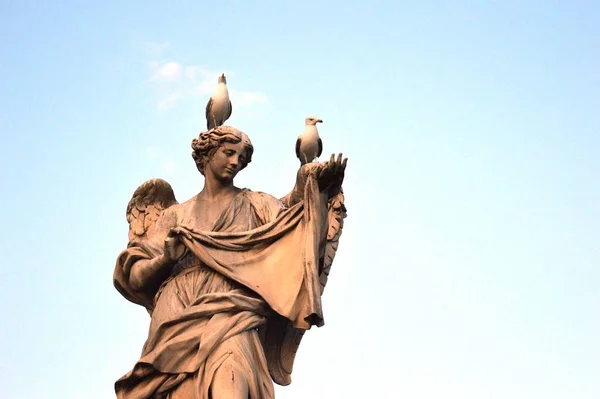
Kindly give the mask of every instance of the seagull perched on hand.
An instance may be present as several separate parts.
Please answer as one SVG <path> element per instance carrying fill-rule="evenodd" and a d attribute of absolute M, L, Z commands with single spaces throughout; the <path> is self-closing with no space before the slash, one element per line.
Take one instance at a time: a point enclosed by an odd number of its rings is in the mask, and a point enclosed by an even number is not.
<path fill-rule="evenodd" d="M 232 106 L 226 84 L 226 78 L 223 72 L 218 79 L 218 87 L 214 94 L 212 95 L 207 104 L 206 109 L 207 129 L 209 130 L 222 125 L 231 116 L 232 110 Z"/>
<path fill-rule="evenodd" d="M 322 142 L 316 126 L 317 123 L 323 123 L 323 120 L 313 117 L 307 117 L 305 120 L 305 129 L 299 136 L 296 143 L 296 155 L 299 159 L 302 165 L 311 162 L 316 158 L 320 156 L 322 152 Z"/>

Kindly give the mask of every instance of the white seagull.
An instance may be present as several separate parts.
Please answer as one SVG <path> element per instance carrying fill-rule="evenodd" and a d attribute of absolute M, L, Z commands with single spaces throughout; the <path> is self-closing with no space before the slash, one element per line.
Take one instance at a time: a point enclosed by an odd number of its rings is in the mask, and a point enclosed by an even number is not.
<path fill-rule="evenodd" d="M 226 84 L 226 78 L 223 72 L 218 79 L 218 86 L 215 92 L 208 101 L 206 108 L 207 130 L 209 130 L 222 125 L 231 116 L 232 110 L 232 106 Z"/>
<path fill-rule="evenodd" d="M 311 162 L 322 154 L 322 142 L 316 126 L 317 123 L 323 123 L 323 120 L 313 117 L 307 117 L 305 120 L 305 129 L 299 136 L 296 143 L 296 154 L 302 165 Z"/>

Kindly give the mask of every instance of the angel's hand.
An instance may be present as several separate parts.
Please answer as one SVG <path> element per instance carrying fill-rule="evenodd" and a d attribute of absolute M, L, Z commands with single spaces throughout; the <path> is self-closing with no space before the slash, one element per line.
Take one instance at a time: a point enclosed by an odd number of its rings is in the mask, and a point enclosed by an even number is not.
<path fill-rule="evenodd" d="M 331 196 L 335 196 L 341 187 L 344 178 L 347 161 L 347 158 L 343 158 L 343 154 L 341 152 L 336 159 L 335 154 L 332 154 L 330 160 L 322 165 L 316 176 L 318 181 L 320 190 L 325 191 Z"/>
<path fill-rule="evenodd" d="M 183 231 L 177 228 L 173 228 L 169 233 L 167 237 L 164 242 L 164 255 L 166 259 L 169 263 L 175 263 L 187 254 L 188 249 L 187 248 L 180 238 Z"/>
<path fill-rule="evenodd" d="M 312 162 L 302 165 L 298 171 L 296 179 L 296 184 L 293 190 L 281 200 L 287 205 L 285 206 L 291 206 L 301 201 L 304 195 L 304 188 L 308 177 L 311 176 L 316 179 L 321 192 L 326 192 L 330 198 L 334 196 L 338 193 L 344 178 L 345 168 L 346 168 L 347 158 L 342 159 L 343 155 L 339 154 L 337 158 L 332 154 L 330 161 L 320 163 L 316 162 Z"/>

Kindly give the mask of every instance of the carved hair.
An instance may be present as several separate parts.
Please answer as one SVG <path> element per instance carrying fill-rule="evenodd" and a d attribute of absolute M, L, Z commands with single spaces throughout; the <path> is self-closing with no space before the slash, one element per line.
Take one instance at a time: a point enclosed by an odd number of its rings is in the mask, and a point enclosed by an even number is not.
<path fill-rule="evenodd" d="M 192 140 L 191 146 L 193 150 L 192 156 L 200 173 L 204 176 L 204 167 L 206 162 L 217 150 L 224 142 L 236 144 L 242 142 L 246 156 L 241 169 L 243 169 L 251 162 L 253 151 L 253 146 L 248 136 L 244 133 L 230 126 L 220 126 L 205 132 L 200 133 L 199 137 Z"/>

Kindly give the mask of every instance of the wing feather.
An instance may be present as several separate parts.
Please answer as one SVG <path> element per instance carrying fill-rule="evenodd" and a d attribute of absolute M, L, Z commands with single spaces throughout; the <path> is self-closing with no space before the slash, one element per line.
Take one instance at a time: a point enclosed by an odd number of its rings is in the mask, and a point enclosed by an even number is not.
<path fill-rule="evenodd" d="M 232 113 L 232 104 L 230 100 L 229 102 L 228 111 L 224 119 L 223 123 L 230 118 L 230 117 Z"/>
<path fill-rule="evenodd" d="M 212 121 L 211 120 L 211 113 L 213 104 L 213 100 L 212 97 L 211 97 L 208 102 L 206 108 L 205 117 L 206 115 L 207 125 L 207 130 L 211 130 L 210 129 L 215 126 L 210 126 L 215 123 Z"/>
<path fill-rule="evenodd" d="M 320 137 L 318 139 L 318 148 L 317 157 L 320 157 L 322 153 L 323 146 L 322 145 L 322 141 Z"/>
<path fill-rule="evenodd" d="M 321 294 L 324 291 L 332 265 L 334 259 L 338 248 L 339 242 L 343 229 L 344 219 L 347 215 L 346 208 L 344 204 L 344 198 L 343 191 L 341 188 L 337 195 L 330 199 L 329 204 L 328 219 L 329 217 L 329 226 L 324 256 L 321 265 L 319 278 L 321 285 Z"/>
<path fill-rule="evenodd" d="M 301 155 L 300 154 L 301 138 L 298 138 L 296 142 L 295 150 L 297 158 L 301 160 L 302 163 Z"/>
<path fill-rule="evenodd" d="M 165 209 L 174 204 L 178 203 L 174 195 L 172 188 L 169 183 L 161 179 L 152 179 L 147 181 L 137 188 L 128 204 L 126 212 L 126 218 L 129 224 L 129 240 L 146 240 L 148 230 L 156 221 L 161 216 Z"/>

